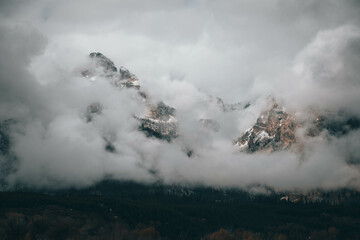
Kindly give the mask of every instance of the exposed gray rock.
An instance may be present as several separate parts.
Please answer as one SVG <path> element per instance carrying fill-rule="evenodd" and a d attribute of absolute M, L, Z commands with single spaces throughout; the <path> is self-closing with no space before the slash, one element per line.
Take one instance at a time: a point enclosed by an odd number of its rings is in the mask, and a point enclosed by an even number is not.
<path fill-rule="evenodd" d="M 302 148 L 301 144 L 298 140 L 297 142 L 295 133 L 297 128 L 307 126 L 306 133 L 306 137 L 313 137 L 318 136 L 325 131 L 328 134 L 337 137 L 341 137 L 352 131 L 360 128 L 360 119 L 343 112 L 335 113 L 326 112 L 322 114 L 317 111 L 307 112 L 306 114 L 311 119 L 302 120 L 296 119 L 294 115 L 286 112 L 285 109 L 273 100 L 270 109 L 261 113 L 254 126 L 245 131 L 242 136 L 238 138 L 235 144 L 240 146 L 241 150 L 250 153 L 266 150 L 273 151 L 289 149 L 293 144 L 297 143 L 298 150 Z M 347 162 L 360 162 L 359 160 L 352 159 Z"/>
<path fill-rule="evenodd" d="M 90 53 L 89 57 L 91 58 L 92 62 L 91 66 L 89 66 L 81 71 L 81 75 L 84 77 L 91 79 L 95 78 L 96 76 L 100 76 L 105 77 L 111 79 L 117 79 L 118 77 L 117 69 L 112 61 L 106 57 L 101 53 L 97 52 L 92 52 L 94 53 Z"/>
<path fill-rule="evenodd" d="M 149 114 L 151 118 L 163 121 L 167 121 L 170 120 L 171 117 L 175 117 L 176 109 L 167 105 L 162 102 L 157 103 L 159 104 L 153 105 L 151 106 L 149 110 L 150 113 Z"/>
<path fill-rule="evenodd" d="M 256 122 L 254 126 L 245 131 L 245 132 L 236 142 L 237 145 L 240 146 L 241 150 L 248 152 L 255 152 L 263 150 L 268 150 L 272 151 L 283 150 L 290 148 L 290 146 L 296 142 L 295 132 L 297 125 L 294 116 L 285 112 L 284 108 L 277 104 L 278 103 L 273 103 L 270 110 L 263 112 Z"/>
<path fill-rule="evenodd" d="M 139 118 L 141 125 L 139 129 L 145 133 L 149 137 L 155 137 L 160 139 L 164 139 L 170 142 L 170 141 L 178 136 L 178 124 L 175 115 L 176 112 L 174 108 L 168 106 L 162 102 L 155 105 L 151 105 L 149 108 L 149 112 L 147 116 Z"/>
<path fill-rule="evenodd" d="M 130 71 L 124 67 L 123 66 L 119 68 L 120 78 L 121 80 L 126 79 L 132 78 L 136 78 L 136 76 L 134 74 L 130 73 Z"/>
<path fill-rule="evenodd" d="M 97 65 L 103 67 L 105 71 L 113 72 L 117 72 L 117 69 L 112 61 L 106 57 L 101 53 L 97 52 L 90 53 L 90 57 L 96 60 Z"/>
<path fill-rule="evenodd" d="M 166 140 L 169 142 L 178 136 L 178 128 L 177 123 L 173 122 L 158 121 L 153 119 L 145 118 L 139 118 L 141 122 L 141 126 L 138 128 L 142 131 L 149 137 L 154 137 L 160 139 Z"/>
<path fill-rule="evenodd" d="M 143 117 L 137 117 L 140 121 L 139 129 L 145 133 L 149 137 L 154 137 L 170 141 L 178 136 L 178 126 L 177 121 L 175 118 L 175 109 L 166 105 L 162 102 L 155 104 L 150 103 L 150 100 L 145 92 L 139 91 L 140 87 L 139 81 L 137 77 L 124 67 L 120 67 L 118 72 L 113 62 L 102 54 L 97 52 L 94 52 L 89 55 L 95 62 L 95 67 L 99 67 L 104 70 L 99 74 L 109 79 L 113 86 L 121 88 L 125 87 L 128 88 L 135 88 L 148 106 L 148 114 Z M 103 106 L 99 103 L 93 103 L 88 106 L 85 115 L 86 119 L 88 122 L 92 121 L 95 116 L 101 113 Z M 96 72 L 96 69 L 87 69 L 82 72 L 83 77 L 94 78 L 100 72 Z M 116 150 L 114 146 L 111 142 L 106 140 L 105 150 L 111 152 L 115 152 Z"/>
<path fill-rule="evenodd" d="M 124 67 L 120 67 L 119 70 L 119 76 L 120 74 L 119 80 L 116 84 L 122 87 L 133 88 L 140 90 L 140 86 L 138 78 L 127 69 Z"/>

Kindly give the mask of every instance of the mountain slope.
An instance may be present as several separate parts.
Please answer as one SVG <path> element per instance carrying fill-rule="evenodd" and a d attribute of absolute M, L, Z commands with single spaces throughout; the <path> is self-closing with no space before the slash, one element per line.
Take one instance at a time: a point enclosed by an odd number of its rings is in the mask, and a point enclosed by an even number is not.
<path fill-rule="evenodd" d="M 149 137 L 153 137 L 170 141 L 178 136 L 178 130 L 177 121 L 175 117 L 176 113 L 176 110 L 162 102 L 154 103 L 150 99 L 145 92 L 140 91 L 140 84 L 138 78 L 127 69 L 124 67 L 120 67 L 118 72 L 113 62 L 102 54 L 93 52 L 89 55 L 93 62 L 92 68 L 82 71 L 82 75 L 90 80 L 95 78 L 98 76 L 102 76 L 108 79 L 113 86 L 119 88 L 134 88 L 144 100 L 149 111 L 143 116 L 136 117 L 140 123 L 139 129 L 145 133 Z M 100 103 L 91 103 L 87 110 L 87 120 L 90 121 L 95 114 L 101 114 L 102 104 Z"/>
<path fill-rule="evenodd" d="M 278 104 L 274 102 L 269 110 L 262 112 L 260 116 L 257 120 L 253 127 L 247 129 L 241 137 L 239 137 L 235 144 L 239 146 L 241 150 L 249 152 L 265 151 L 267 150 L 272 151 L 285 150 L 290 148 L 296 141 L 295 135 L 297 126 L 295 119 L 293 115 L 286 112 L 284 108 Z"/>

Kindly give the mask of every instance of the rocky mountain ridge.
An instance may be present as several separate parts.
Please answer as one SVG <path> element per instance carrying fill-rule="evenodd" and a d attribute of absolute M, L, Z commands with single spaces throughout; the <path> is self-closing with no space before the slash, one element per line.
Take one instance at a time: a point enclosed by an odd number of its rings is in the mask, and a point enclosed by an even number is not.
<path fill-rule="evenodd" d="M 271 99 L 267 108 L 260 115 L 253 126 L 244 131 L 244 133 L 235 141 L 235 145 L 239 147 L 240 151 L 250 153 L 264 152 L 287 151 L 285 150 L 301 151 L 304 139 L 321 136 L 319 135 L 323 134 L 331 136 L 340 137 L 360 128 L 360 119 L 343 112 L 334 113 L 322 111 L 321 110 L 302 113 L 308 117 L 306 119 L 300 118 L 296 112 L 287 112 L 285 108 L 278 103 L 273 99 Z M 297 133 L 298 129 L 305 129 L 304 133 Z"/>
<path fill-rule="evenodd" d="M 295 113 L 289 112 L 274 99 L 271 99 L 268 106 L 259 116 L 253 126 L 248 129 L 235 141 L 234 145 L 238 147 L 241 152 L 253 154 L 267 152 L 286 151 L 296 149 L 300 149 L 302 142 L 297 136 L 297 130 L 306 126 L 305 137 L 316 137 L 324 133 L 333 136 L 342 136 L 360 128 L 360 120 L 356 117 L 341 112 L 337 114 L 315 111 L 308 120 L 299 119 Z M 100 77 L 109 81 L 111 85 L 120 90 L 133 89 L 139 95 L 142 102 L 146 105 L 147 110 L 142 116 L 134 116 L 139 122 L 138 129 L 148 137 L 171 142 L 178 138 L 182 134 L 179 130 L 179 122 L 176 116 L 176 109 L 167 105 L 163 102 L 155 102 L 150 98 L 146 92 L 142 91 L 139 79 L 127 69 L 123 67 L 117 68 L 113 62 L 102 54 L 94 52 L 89 55 L 91 64 L 80 71 L 81 76 L 88 80 L 93 81 Z M 303 203 L 322 201 L 328 198 L 321 192 L 311 192 L 309 193 L 285 193 L 281 200 L 293 202 L 305 202 Z M 6 120 L 0 124 L 0 156 L 10 155 L 11 143 L 11 138 L 9 133 L 12 120 Z M 250 103 L 225 104 L 220 98 L 208 97 L 225 113 L 233 111 L 241 111 L 250 107 Z M 84 118 L 88 123 L 92 122 L 97 115 L 101 115 L 104 108 L 103 103 L 99 102 L 90 102 L 85 112 Z M 221 130 L 221 126 L 216 120 L 209 118 L 195 119 L 207 129 L 215 133 Z M 112 137 L 104 136 L 104 149 L 110 153 L 117 153 Z M 186 150 L 183 151 L 189 158 L 197 154 L 184 143 Z M 358 164 L 359 163 L 357 159 L 348 161 L 349 163 Z M 228 143 L 231 144 L 230 138 Z"/>
<path fill-rule="evenodd" d="M 144 100 L 149 111 L 143 116 L 137 116 L 136 119 L 138 119 L 140 123 L 139 130 L 143 131 L 148 137 L 153 137 L 170 141 L 178 136 L 178 129 L 176 117 L 176 110 L 162 102 L 154 103 L 148 97 L 146 93 L 140 90 L 140 84 L 136 75 L 131 73 L 129 70 L 122 66 L 120 67 L 118 72 L 113 62 L 102 54 L 97 52 L 94 52 L 89 55 L 93 63 L 92 68 L 88 69 L 82 71 L 82 76 L 91 80 L 99 75 L 107 78 L 114 87 L 121 88 L 134 88 Z M 90 121 L 95 114 L 101 114 L 102 107 L 101 103 L 91 103 L 87 110 L 87 120 Z M 100 71 L 96 70 L 100 68 Z"/>
<path fill-rule="evenodd" d="M 176 111 L 173 107 L 168 106 L 162 102 L 157 103 L 159 104 L 152 105 L 154 104 L 149 105 L 148 114 L 144 117 L 138 117 L 142 125 L 138 128 L 142 131 L 149 137 L 153 136 L 160 139 L 164 139 L 170 142 L 171 140 L 175 138 L 179 135 L 178 130 L 178 125 L 177 127 L 178 122 L 176 118 Z"/>
<path fill-rule="evenodd" d="M 273 151 L 284 150 L 289 149 L 292 145 L 296 143 L 296 136 L 295 136 L 297 124 L 294 115 L 287 113 L 284 108 L 275 102 L 273 102 L 269 110 L 262 112 L 260 116 L 257 120 L 254 126 L 246 130 L 242 136 L 238 138 L 235 144 L 243 151 L 251 152 L 266 151 L 266 150 Z"/>
<path fill-rule="evenodd" d="M 250 153 L 284 151 L 292 150 L 301 151 L 303 138 L 300 140 L 297 134 L 298 129 L 306 128 L 305 138 L 318 136 L 324 132 L 331 135 L 338 136 L 343 135 L 360 127 L 360 119 L 340 113 L 333 116 L 329 113 L 318 111 L 314 111 L 306 114 L 312 117 L 305 120 L 299 118 L 294 112 L 289 112 L 274 98 L 269 98 L 268 105 L 262 112 L 253 126 L 247 129 L 237 140 L 233 142 L 242 152 Z M 176 117 L 176 109 L 167 105 L 163 102 L 153 102 L 146 92 L 141 91 L 140 83 L 137 76 L 124 67 L 117 69 L 113 62 L 102 54 L 93 52 L 89 54 L 92 61 L 92 68 L 83 70 L 81 75 L 91 80 L 98 76 L 102 76 L 109 80 L 114 87 L 121 88 L 131 88 L 136 90 L 147 106 L 147 112 L 142 116 L 135 116 L 139 121 L 139 130 L 143 132 L 147 137 L 152 137 L 170 142 L 180 135 L 179 128 L 179 123 Z M 251 106 L 250 102 L 231 104 L 227 104 L 220 98 L 209 96 L 209 101 L 214 102 L 224 113 L 244 110 Z M 203 118 L 195 120 L 212 132 L 218 132 L 221 128 L 220 124 L 214 119 L 208 118 Z M 97 114 L 101 114 L 102 107 L 101 103 L 91 103 L 87 110 L 87 120 L 91 121 L 92 117 Z"/>

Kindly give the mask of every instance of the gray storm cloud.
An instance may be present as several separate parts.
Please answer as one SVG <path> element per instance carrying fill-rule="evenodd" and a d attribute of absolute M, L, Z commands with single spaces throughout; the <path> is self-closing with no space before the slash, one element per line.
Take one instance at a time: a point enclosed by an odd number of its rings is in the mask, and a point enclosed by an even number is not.
<path fill-rule="evenodd" d="M 342 111 L 360 117 L 360 79 L 360 55 L 359 4 L 355 1 L 309 1 L 302 3 L 295 1 L 230 1 L 226 2 L 206 1 L 160 1 L 105 1 L 99 2 L 79 1 L 39 1 L 21 2 L 3 1 L 0 6 L 0 33 L 0 121 L 13 119 L 10 136 L 12 168 L 0 178 L 10 187 L 18 184 L 35 187 L 62 188 L 71 186 L 80 187 L 88 186 L 106 177 L 147 182 L 162 181 L 169 184 L 202 184 L 216 186 L 244 187 L 255 184 L 267 185 L 282 190 L 350 187 L 360 189 L 359 159 L 359 130 L 339 137 L 320 135 L 304 142 L 302 154 L 294 152 L 277 152 L 269 154 L 242 154 L 232 141 L 240 136 L 244 130 L 252 126 L 265 106 L 269 95 L 275 96 L 290 110 L 303 110 L 311 107 L 333 112 Z M 139 77 L 141 88 L 155 101 L 163 101 L 177 110 L 180 136 L 170 143 L 147 137 L 138 130 L 139 122 L 134 116 L 142 116 L 146 111 L 146 105 L 133 89 L 118 89 L 113 87 L 106 78 L 100 76 L 94 81 L 81 77 L 78 70 L 89 63 L 88 54 L 94 51 L 101 52 L 114 61 L 117 67 L 124 65 Z M 223 112 L 214 101 L 209 101 L 209 95 L 218 96 L 228 102 L 251 102 L 251 107 L 239 111 Z M 96 102 L 103 104 L 103 111 L 90 122 L 86 121 L 86 108 Z M 220 131 L 210 131 L 199 124 L 198 119 L 215 119 L 220 125 Z M 104 149 L 109 138 L 117 151 L 109 152 Z M 5 168 L 8 157 L 1 156 L 0 167 Z M 191 148 L 195 154 L 190 158 L 185 154 Z"/>
<path fill-rule="evenodd" d="M 358 105 L 360 92 L 360 81 L 357 68 L 360 64 L 360 30 L 358 26 L 350 25 L 345 25 L 334 29 L 321 31 L 314 38 L 297 56 L 290 75 L 286 76 L 289 79 L 284 80 L 285 89 L 283 95 L 288 97 L 287 101 L 296 105 L 304 107 L 311 105 L 315 105 L 333 111 L 340 109 L 350 111 L 358 115 L 360 114 L 360 109 Z M 297 90 L 291 92 L 291 88 Z"/>

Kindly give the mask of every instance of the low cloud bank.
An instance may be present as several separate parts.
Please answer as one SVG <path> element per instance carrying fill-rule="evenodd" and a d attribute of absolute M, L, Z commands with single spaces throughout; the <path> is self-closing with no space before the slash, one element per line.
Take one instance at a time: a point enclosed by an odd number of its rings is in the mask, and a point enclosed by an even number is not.
<path fill-rule="evenodd" d="M 5 188 L 20 185 L 42 188 L 86 187 L 106 177 L 144 182 L 162 181 L 167 184 L 177 184 L 243 187 L 256 184 L 265 185 L 281 190 L 299 189 L 306 190 L 319 188 L 332 189 L 343 187 L 360 188 L 360 149 L 359 130 L 352 130 L 341 136 L 331 136 L 324 131 L 321 135 L 304 141 L 302 152 L 283 152 L 252 154 L 241 153 L 231 142 L 253 125 L 266 104 L 269 95 L 275 96 L 290 112 L 311 109 L 337 114 L 342 111 L 351 116 L 360 117 L 360 68 L 360 33 L 358 20 L 349 6 L 358 7 L 355 3 L 347 3 L 340 6 L 349 15 L 341 14 L 331 24 L 325 25 L 327 18 L 321 9 L 316 13 L 304 10 L 299 16 L 294 16 L 293 23 L 279 23 L 276 13 L 284 13 L 283 17 L 290 20 L 295 2 L 280 7 L 273 2 L 265 9 L 245 1 L 243 6 L 254 11 L 255 15 L 244 15 L 245 20 L 231 11 L 231 4 L 226 4 L 215 13 L 211 2 L 188 5 L 180 1 L 177 5 L 166 4 L 164 11 L 157 12 L 150 6 L 141 9 L 126 2 L 130 12 L 115 18 L 120 24 L 112 31 L 108 29 L 105 35 L 76 27 L 65 30 L 69 23 L 58 19 L 69 4 L 65 2 L 57 9 L 40 1 L 35 1 L 35 6 L 43 6 L 44 21 L 37 29 L 31 25 L 39 21 L 32 8 L 8 4 L 9 16 L 0 16 L 7 21 L 0 25 L 0 121 L 13 120 L 8 132 L 11 144 L 10 154 L 2 154 L 0 158 L 1 178 Z M 146 106 L 135 90 L 114 88 L 105 77 L 98 76 L 94 82 L 79 75 L 79 68 L 89 63 L 88 53 L 99 48 L 119 67 L 124 65 L 138 75 L 142 89 L 155 101 L 163 100 L 167 104 L 176 108 L 176 116 L 179 122 L 180 136 L 171 143 L 146 136 L 138 130 L 139 122 L 134 116 L 146 115 Z M 146 18 L 157 22 L 175 12 L 174 23 L 177 27 L 184 14 L 196 22 L 183 34 L 151 31 L 146 28 Z M 252 102 L 249 108 L 225 113 L 209 94 L 218 95 L 228 102 Z M 262 37 L 269 33 L 259 13 L 269 14 L 269 25 L 279 36 L 253 41 L 258 27 L 263 26 Z M 101 103 L 104 109 L 89 122 L 86 118 L 86 107 L 95 102 Z M 219 131 L 211 131 L 200 124 L 198 119 L 215 119 L 220 125 Z M 124 26 L 123 16 L 132 16 L 137 10 L 142 12 L 138 20 Z M 96 26 L 114 26 L 109 19 L 99 20 L 101 16 L 95 15 L 93 21 Z M 237 33 L 235 28 L 249 21 L 248 32 Z M 26 12 L 30 24 L 18 23 L 20 14 Z M 299 29 L 298 40 L 294 37 L 284 38 L 294 28 Z M 208 24 L 193 14 L 195 9 L 200 9 L 200 15 L 213 24 Z M 111 140 L 116 152 L 106 151 L 107 140 Z M 51 26 L 59 27 L 58 34 L 51 30 Z M 194 152 L 190 158 L 186 153 L 189 148 Z M 279 54 L 272 48 L 274 44 L 279 47 Z M 78 19 L 79 26 L 84 25 L 84 19 Z M 338 6 L 331 4 L 331 11 Z M 229 19 L 217 19 L 228 15 Z M 280 38 L 284 45 L 277 43 Z M 347 16 L 353 17 L 349 22 Z"/>

